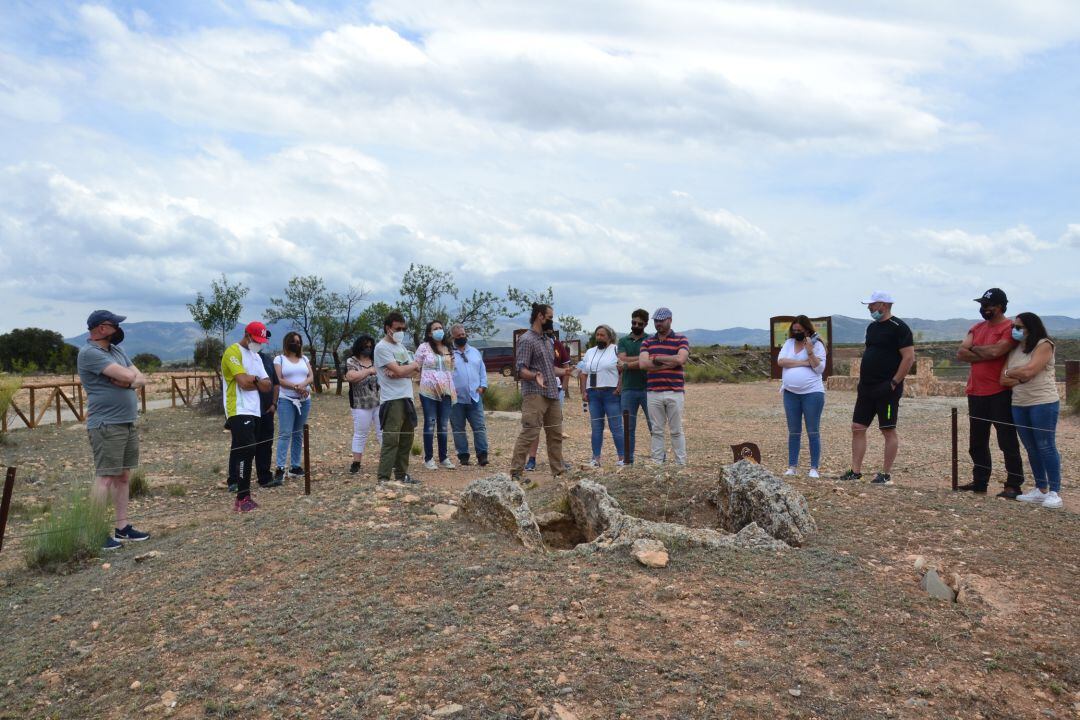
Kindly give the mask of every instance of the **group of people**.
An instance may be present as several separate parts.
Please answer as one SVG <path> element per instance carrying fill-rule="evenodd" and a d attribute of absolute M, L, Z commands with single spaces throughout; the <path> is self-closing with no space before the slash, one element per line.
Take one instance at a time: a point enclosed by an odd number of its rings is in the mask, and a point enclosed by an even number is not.
<path fill-rule="evenodd" d="M 533 304 L 529 329 L 517 339 L 515 363 L 522 397 L 521 426 L 510 462 L 510 475 L 528 489 L 537 484 L 523 473 L 535 469 L 539 437 L 545 436 L 550 470 L 556 478 L 569 468 L 563 457 L 565 390 L 575 376 L 591 423 L 591 464 L 602 465 L 605 427 L 609 430 L 617 465 L 634 465 L 638 412 L 649 428 L 651 462 L 664 463 L 687 464 L 686 445 L 682 422 L 689 340 L 672 329 L 672 311 L 662 306 L 651 315 L 655 333 L 648 336 L 649 312 L 640 308 L 631 313 L 631 332 L 620 339 L 608 324 L 595 328 L 594 343 L 575 366 L 555 334 L 552 305 Z M 412 383 L 418 378 L 422 413 L 424 465 L 429 470 L 456 468 L 449 456 L 448 435 L 452 437 L 458 465 L 471 465 L 469 427 L 478 466 L 489 465 L 489 452 L 483 402 L 488 380 L 483 360 L 462 324 L 428 323 L 415 354 L 405 346 L 405 318 L 396 310 L 385 316 L 381 340 L 363 334 L 354 342 L 345 366 L 353 424 L 351 473 L 360 472 L 368 437 L 373 429 L 380 443 L 377 480 L 415 483 L 408 466 L 418 420 Z M 955 357 L 972 366 L 967 385 L 972 479 L 959 490 L 986 494 L 991 476 L 990 428 L 994 428 L 1006 471 L 1005 487 L 997 496 L 1052 508 L 1061 507 L 1061 463 L 1055 440 L 1060 404 L 1055 375 L 1055 346 L 1039 316 L 1029 311 L 1007 318 L 1007 295 L 993 287 L 977 299 L 983 320 L 970 328 Z M 302 430 L 309 416 L 314 373 L 297 332 L 287 333 L 276 357 L 264 352 L 271 336 L 263 322 L 248 323 L 241 340 L 226 348 L 221 363 L 226 426 L 232 435 L 227 480 L 237 513 L 258 508 L 250 493 L 252 472 L 261 487 L 281 486 L 286 475 L 301 475 Z M 78 355 L 78 371 L 88 398 L 87 429 L 95 463 L 94 499 L 115 505 L 116 527 L 104 546 L 111 550 L 150 537 L 127 522 L 128 480 L 139 459 L 136 391 L 147 382 L 120 347 L 124 317 L 100 309 L 88 316 L 89 339 Z M 870 313 L 852 418 L 851 466 L 839 479 L 861 480 L 868 430 L 876 418 L 885 443 L 882 467 L 869 482 L 888 486 L 899 446 L 898 421 L 905 380 L 915 360 L 913 333 L 905 322 L 892 314 L 892 295 L 877 291 L 864 303 Z M 826 348 L 806 314 L 793 320 L 777 361 L 782 370 L 781 392 L 788 429 L 788 476 L 797 474 L 804 425 L 809 445 L 809 478 L 820 478 L 820 422 L 825 402 Z M 1025 492 L 1020 444 L 1025 448 L 1035 487 Z M 276 470 L 270 470 L 275 416 L 277 420 Z"/>
<path fill-rule="evenodd" d="M 1007 479 L 999 497 L 1055 508 L 1061 507 L 1061 463 L 1055 440 L 1060 403 L 1055 374 L 1055 346 L 1040 317 L 1032 312 L 1019 313 L 1012 321 L 1006 315 L 1008 300 L 1005 291 L 992 287 L 977 299 L 983 320 L 971 327 L 958 349 L 956 359 L 971 365 L 966 391 L 969 414 L 969 453 L 972 463 L 972 481 L 958 487 L 962 491 L 986 494 L 992 471 L 990 432 L 993 426 L 1004 458 Z M 892 484 L 891 471 L 899 446 L 897 427 L 905 379 L 915 360 L 913 335 L 906 323 L 892 315 L 893 297 L 887 292 L 876 292 L 865 302 L 873 320 L 867 328 L 852 423 L 851 467 L 840 480 L 861 480 L 867 430 L 876 418 L 885 443 L 882 470 L 869 482 L 880 485 Z M 820 420 L 825 400 L 822 378 L 826 362 L 826 350 L 808 317 L 800 314 L 789 326 L 789 336 L 779 352 L 778 363 L 782 369 L 782 392 L 789 433 L 787 475 L 797 474 L 803 424 L 806 429 L 810 453 L 809 477 L 818 478 L 821 453 Z M 1020 444 L 1026 449 L 1035 487 L 1023 493 L 1024 475 Z"/>

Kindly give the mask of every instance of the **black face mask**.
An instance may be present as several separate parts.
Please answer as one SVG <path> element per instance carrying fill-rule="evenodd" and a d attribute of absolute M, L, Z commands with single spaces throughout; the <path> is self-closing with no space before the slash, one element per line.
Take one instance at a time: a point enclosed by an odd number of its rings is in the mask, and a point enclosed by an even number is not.
<path fill-rule="evenodd" d="M 454 338 L 454 344 L 460 348 L 465 347 L 468 341 L 469 340 L 465 337 Z"/>
<path fill-rule="evenodd" d="M 124 331 L 121 327 L 117 326 L 115 331 L 108 339 L 111 345 L 118 345 L 122 343 L 125 337 Z"/>
<path fill-rule="evenodd" d="M 359 357 L 372 357 L 373 353 L 373 348 L 369 346 L 364 346 L 359 349 Z"/>
<path fill-rule="evenodd" d="M 990 320 L 993 316 L 993 310 L 989 307 L 981 307 L 980 310 L 980 315 L 986 320 Z"/>
<path fill-rule="evenodd" d="M 549 319 L 544 322 L 542 326 L 542 330 L 546 333 L 553 332 L 554 328 L 554 321 Z"/>
<path fill-rule="evenodd" d="M 805 332 L 801 331 L 797 331 L 792 334 L 792 337 L 797 341 L 801 342 L 805 340 L 806 336 Z"/>
<path fill-rule="evenodd" d="M 295 353 L 299 354 L 302 349 L 302 343 L 295 341 L 290 341 L 287 345 L 287 349 Z"/>
<path fill-rule="evenodd" d="M 597 341 L 596 345 L 599 349 L 603 350 L 604 349 L 608 346 L 608 342 L 606 341 Z"/>

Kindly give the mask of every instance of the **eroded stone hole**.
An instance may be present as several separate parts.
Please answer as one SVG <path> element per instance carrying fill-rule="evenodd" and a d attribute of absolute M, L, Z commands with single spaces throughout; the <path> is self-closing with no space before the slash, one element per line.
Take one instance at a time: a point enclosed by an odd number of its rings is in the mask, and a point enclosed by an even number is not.
<path fill-rule="evenodd" d="M 553 511 L 549 511 L 535 516 L 545 546 L 550 549 L 559 550 L 573 550 L 576 546 L 589 541 L 571 514 Z"/>

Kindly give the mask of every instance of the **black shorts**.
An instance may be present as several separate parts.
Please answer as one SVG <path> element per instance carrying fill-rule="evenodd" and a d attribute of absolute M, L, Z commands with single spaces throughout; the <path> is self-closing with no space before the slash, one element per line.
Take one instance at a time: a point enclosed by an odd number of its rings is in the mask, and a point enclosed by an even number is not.
<path fill-rule="evenodd" d="M 876 415 L 880 429 L 886 429 L 895 428 L 898 421 L 900 402 L 903 392 L 903 382 L 894 389 L 889 389 L 883 384 L 867 386 L 859 385 L 852 420 L 854 424 L 870 427 Z"/>

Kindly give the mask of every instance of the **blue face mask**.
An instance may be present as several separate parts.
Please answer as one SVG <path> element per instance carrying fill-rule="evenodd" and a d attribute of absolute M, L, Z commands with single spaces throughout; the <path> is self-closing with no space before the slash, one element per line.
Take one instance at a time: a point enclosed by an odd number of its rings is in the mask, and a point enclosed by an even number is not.
<path fill-rule="evenodd" d="M 444 339 L 444 329 L 437 329 L 432 332 L 432 336 L 435 341 L 440 342 Z"/>
<path fill-rule="evenodd" d="M 873 320 L 876 321 L 880 321 L 884 316 L 884 312 L 877 310 L 875 310 L 870 313 Z"/>
<path fill-rule="evenodd" d="M 1016 341 L 1020 342 L 1024 340 L 1024 331 L 1020 329 L 1014 327 L 1011 331 L 1012 338 Z"/>

